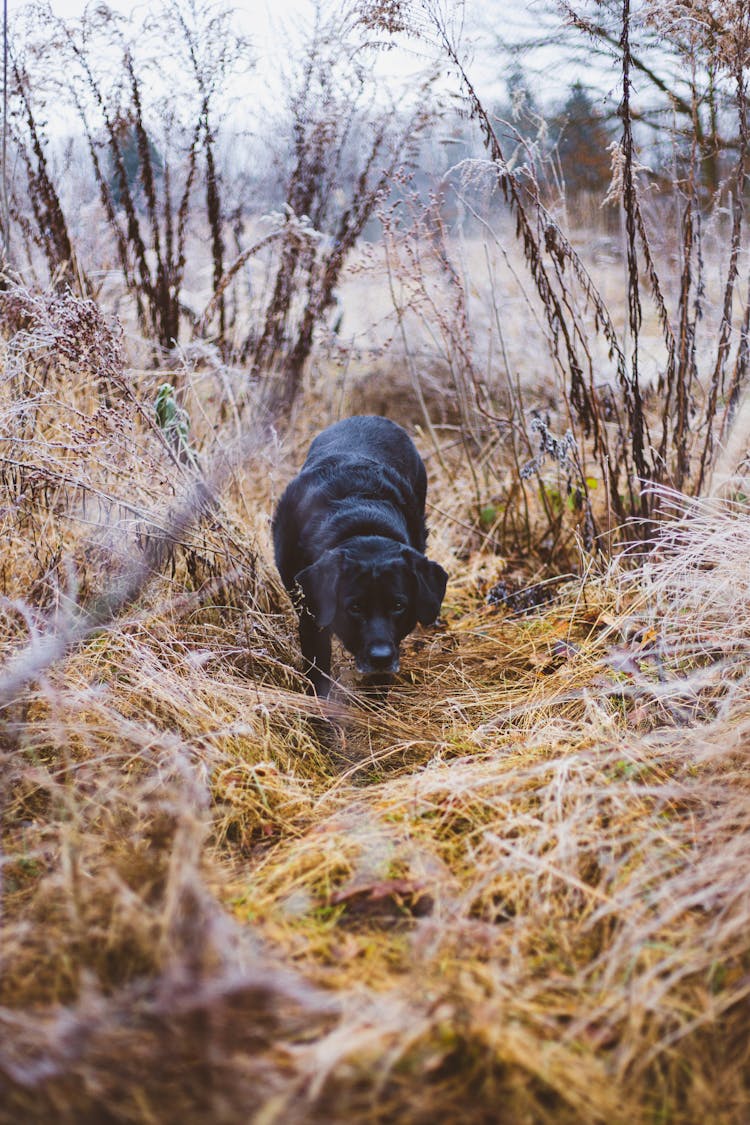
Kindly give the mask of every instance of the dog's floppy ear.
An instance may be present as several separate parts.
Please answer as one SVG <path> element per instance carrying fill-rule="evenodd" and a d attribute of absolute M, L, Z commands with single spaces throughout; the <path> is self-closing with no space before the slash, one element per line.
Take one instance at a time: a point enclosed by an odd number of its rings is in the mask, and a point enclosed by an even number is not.
<path fill-rule="evenodd" d="M 341 553 L 334 550 L 327 550 L 318 561 L 297 574 L 295 580 L 303 593 L 306 607 L 321 629 L 330 626 L 336 614 L 339 578 L 341 566 Z"/>
<path fill-rule="evenodd" d="M 410 562 L 417 580 L 417 595 L 416 600 L 417 618 L 420 624 L 427 625 L 432 623 L 437 619 L 445 592 L 448 576 L 441 566 L 418 552 L 410 549 L 409 554 Z"/>

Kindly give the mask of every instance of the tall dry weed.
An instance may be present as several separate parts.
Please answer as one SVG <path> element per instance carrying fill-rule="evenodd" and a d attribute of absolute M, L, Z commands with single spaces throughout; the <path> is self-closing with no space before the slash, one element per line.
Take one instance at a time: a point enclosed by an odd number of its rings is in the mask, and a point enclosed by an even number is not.
<path fill-rule="evenodd" d="M 435 341 L 438 351 L 472 393 L 459 395 L 464 433 L 496 435 L 496 493 L 538 511 L 513 546 L 565 542 L 553 482 L 539 473 L 533 495 L 523 483 L 523 470 L 536 453 L 527 428 L 532 413 L 541 413 L 546 425 L 560 436 L 569 429 L 575 438 L 576 468 L 565 483 L 570 509 L 562 524 L 573 525 L 582 544 L 608 551 L 618 539 L 649 536 L 651 527 L 650 484 L 661 484 L 700 495 L 744 393 L 747 327 L 738 292 L 745 263 L 744 197 L 746 172 L 747 94 L 744 81 L 748 14 L 743 4 L 728 9 L 717 23 L 708 12 L 691 16 L 677 3 L 667 14 L 675 33 L 669 47 L 682 55 L 683 74 L 694 75 L 693 133 L 674 132 L 674 180 L 668 184 L 648 170 L 637 126 L 642 107 L 634 104 L 634 73 L 644 74 L 643 46 L 657 17 L 649 9 L 632 12 L 629 4 L 599 5 L 594 17 L 586 6 L 564 5 L 570 26 L 581 35 L 608 42 L 620 65 L 619 140 L 612 148 L 613 180 L 604 204 L 621 206 L 625 297 L 603 297 L 607 277 L 598 277 L 582 234 L 565 227 L 565 212 L 544 188 L 537 167 L 555 158 L 544 152 L 544 140 L 521 137 L 508 122 L 497 123 L 471 78 L 461 54 L 461 24 L 439 5 L 360 5 L 364 23 L 385 33 L 410 35 L 439 51 L 459 80 L 466 108 L 481 133 L 488 159 L 467 158 L 443 176 L 442 191 L 473 219 L 473 239 L 485 243 L 490 289 L 487 326 L 465 278 L 467 236 L 442 237 L 432 259 L 438 275 L 426 282 L 425 262 L 432 224 L 426 209 L 423 230 L 414 237 L 411 263 L 402 252 L 397 269 L 411 309 L 463 307 L 452 342 Z M 492 258 L 503 254 L 520 282 L 509 242 L 515 239 L 529 283 L 525 318 L 540 322 L 549 375 L 523 387 L 508 361 L 506 313 L 492 277 Z M 723 127 L 737 142 L 722 149 L 723 176 L 709 196 L 703 182 L 705 149 L 699 88 L 708 70 L 721 93 Z M 717 236 L 712 248 L 721 263 L 721 292 L 707 275 L 704 228 L 711 226 Z M 680 241 L 667 247 L 662 230 L 666 207 L 678 216 Z M 490 483 L 481 482 L 474 518 L 497 506 Z M 408 235 L 403 222 L 393 241 L 400 251 Z M 512 226 L 498 214 L 498 196 L 506 206 Z M 652 199 L 657 187 L 667 198 L 660 208 Z M 505 150 L 508 137 L 516 137 L 511 157 Z M 398 323 L 404 324 L 404 301 L 396 311 Z"/>

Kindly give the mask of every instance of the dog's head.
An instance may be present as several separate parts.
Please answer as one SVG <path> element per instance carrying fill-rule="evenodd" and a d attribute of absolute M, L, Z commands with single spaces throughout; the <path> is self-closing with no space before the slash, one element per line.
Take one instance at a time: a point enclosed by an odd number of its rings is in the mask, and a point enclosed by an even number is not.
<path fill-rule="evenodd" d="M 412 548 L 378 536 L 360 537 L 341 547 L 327 551 L 318 561 L 298 574 L 296 580 L 303 593 L 306 607 L 320 628 L 330 628 L 354 657 L 358 671 L 366 675 L 393 674 L 399 670 L 399 644 L 417 623 L 430 624 L 437 618 L 445 591 L 447 574 L 440 566 Z"/>

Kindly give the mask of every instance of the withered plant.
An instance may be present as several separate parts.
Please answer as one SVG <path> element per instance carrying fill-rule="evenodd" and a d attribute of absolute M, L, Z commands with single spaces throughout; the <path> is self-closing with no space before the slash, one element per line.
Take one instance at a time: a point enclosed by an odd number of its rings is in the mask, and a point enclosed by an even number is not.
<path fill-rule="evenodd" d="M 518 136 L 511 161 L 503 137 L 513 136 L 512 122 L 499 127 L 471 79 L 461 55 L 454 25 L 441 5 L 361 4 L 366 27 L 414 36 L 437 47 L 458 76 L 468 112 L 480 129 L 488 161 L 464 160 L 444 178 L 443 191 L 472 213 L 487 241 L 507 245 L 507 230 L 495 204 L 489 216 L 478 213 L 470 185 L 494 183 L 509 213 L 534 293 L 528 315 L 543 318 L 545 339 L 557 385 L 556 428 L 574 433 L 580 470 L 568 484 L 576 493 L 589 547 L 596 541 L 608 549 L 616 539 L 648 536 L 653 522 L 648 484 L 665 484 L 695 494 L 705 490 L 718 445 L 724 439 L 747 382 L 748 314 L 737 309 L 746 240 L 744 218 L 748 143 L 746 77 L 750 39 L 750 12 L 744 2 L 724 7 L 720 20 L 711 5 L 648 5 L 633 16 L 629 3 L 597 5 L 596 27 L 586 5 L 564 7 L 577 33 L 603 39 L 602 26 L 614 18 L 606 37 L 618 57 L 621 73 L 618 112 L 621 134 L 612 151 L 613 180 L 605 204 L 622 208 L 625 314 L 604 299 L 579 237 L 564 226 L 564 214 L 540 184 L 531 143 Z M 634 61 L 634 40 L 647 39 L 666 18 L 673 30 L 671 45 L 695 80 L 692 143 L 687 144 L 683 117 L 674 135 L 674 179 L 665 192 L 663 168 L 658 182 L 667 199 L 659 210 L 652 202 L 651 179 L 636 138 L 639 110 L 633 103 L 633 75 L 646 64 Z M 499 430 L 521 437 L 521 446 L 512 438 L 516 470 L 535 454 L 527 435 L 529 411 L 545 407 L 537 389 L 518 386 L 504 359 L 505 389 L 480 360 L 455 241 L 442 233 L 436 257 L 444 273 L 444 288 L 461 309 L 459 335 L 443 354 L 472 395 L 460 394 L 465 432 L 479 432 L 493 417 Z M 722 154 L 723 177 L 712 195 L 705 192 L 706 144 L 697 92 L 698 72 L 712 76 L 716 98 L 721 90 L 723 128 L 736 139 Z M 708 295 L 702 232 L 709 221 L 724 238 L 723 292 Z M 659 359 L 644 373 L 644 315 L 658 326 Z M 663 225 L 669 209 L 678 216 L 677 272 L 669 248 L 665 254 Z M 503 356 L 502 308 L 496 308 L 495 354 Z M 425 228 L 441 230 L 446 224 L 429 220 L 429 211 L 419 240 L 426 246 Z M 441 303 L 434 295 L 429 302 L 433 312 Z"/>
<path fill-rule="evenodd" d="M 395 403 L 397 366 L 376 374 L 389 411 L 411 428 L 428 465 L 430 552 L 451 574 L 439 622 L 408 638 L 401 671 L 388 692 L 372 696 L 338 653 L 336 691 L 326 704 L 304 693 L 294 616 L 271 563 L 270 513 L 316 432 L 342 408 L 362 409 L 361 385 L 345 386 L 331 366 L 309 383 L 284 362 L 314 344 L 331 319 L 325 284 L 343 276 L 332 233 L 349 239 L 405 134 L 372 131 L 363 145 L 323 114 L 314 65 L 297 120 L 306 129 L 286 168 L 297 202 L 227 264 L 215 198 L 203 218 L 208 304 L 191 341 L 159 370 L 129 365 L 130 332 L 72 284 L 92 284 L 66 262 L 62 229 L 36 245 L 34 223 L 67 213 L 51 146 L 33 149 L 39 91 L 27 88 L 35 125 L 26 124 L 37 211 L 29 195 L 28 251 L 62 284 L 36 290 L 4 278 L 0 311 L 0 1122 L 358 1125 L 525 1122 L 531 1125 L 745 1125 L 750 1118 L 750 671 L 750 479 L 741 466 L 730 500 L 691 498 L 654 480 L 705 488 L 723 426 L 744 409 L 748 313 L 734 308 L 746 268 L 738 170 L 717 191 L 730 223 L 706 209 L 699 143 L 666 202 L 679 207 L 678 240 L 660 241 L 629 86 L 636 26 L 625 2 L 617 36 L 627 125 L 615 153 L 611 198 L 623 209 L 616 308 L 604 304 L 578 231 L 568 237 L 534 167 L 544 154 L 522 137 L 509 157 L 475 90 L 468 96 L 491 153 L 449 172 L 429 198 L 404 176 L 380 216 L 386 243 L 361 255 L 391 286 L 412 400 Z M 107 125 L 90 137 L 127 251 L 134 300 L 142 280 L 119 183 L 125 177 L 152 283 L 159 276 L 147 193 L 160 200 L 169 163 L 142 110 L 143 129 L 111 116 L 123 169 L 118 173 Z M 267 337 L 264 369 L 297 404 L 284 427 L 263 425 L 264 389 L 233 364 L 249 330 L 231 311 L 243 262 L 267 252 L 284 331 L 261 319 L 246 356 Z M 536 582 L 594 536 L 634 513 L 628 566 L 578 553 L 578 573 Z M 694 31 L 716 16 L 709 41 L 736 51 L 744 24 L 720 23 L 717 6 L 662 6 Z M 401 33 L 427 7 L 375 3 L 378 28 Z M 189 200 L 217 174 L 200 137 Z M 157 225 L 166 277 L 177 260 L 178 226 Z M 120 74 L 123 105 L 147 90 L 137 64 Z M 471 246 L 451 229 L 451 205 L 484 233 Z M 153 342 L 162 321 L 142 294 L 142 326 Z M 742 76 L 717 65 L 716 77 L 741 98 Z M 285 256 L 294 278 L 285 292 L 276 272 Z M 247 409 L 229 393 L 238 376 Z M 663 259 L 677 248 L 672 278 Z"/>
<path fill-rule="evenodd" d="M 73 246 L 64 210 L 76 205 L 74 201 L 61 202 L 61 191 L 47 156 L 43 103 L 54 100 L 62 111 L 71 113 L 82 132 L 104 220 L 100 234 L 110 241 L 125 287 L 133 297 L 140 327 L 161 350 L 172 348 L 180 338 L 181 326 L 198 315 L 183 300 L 191 225 L 199 218 L 209 232 L 212 261 L 212 287 L 215 292 L 224 274 L 224 217 L 221 199 L 221 179 L 216 156 L 216 99 L 224 92 L 228 77 L 252 62 L 246 42 L 232 30 L 230 11 L 198 0 L 172 0 L 135 23 L 103 5 L 89 6 L 79 22 L 63 20 L 42 4 L 35 7 L 32 29 L 14 57 L 15 93 L 21 107 L 14 137 L 26 169 L 31 215 L 24 214 L 20 200 L 14 210 L 28 240 L 43 246 L 53 275 L 76 261 L 83 267 L 102 268 L 101 246 Z M 222 340 L 227 328 L 224 298 L 217 295 L 218 334 Z"/>
<path fill-rule="evenodd" d="M 418 141 L 431 116 L 427 79 L 398 107 L 388 104 L 388 94 L 378 86 L 367 44 L 356 21 L 356 6 L 342 4 L 329 14 L 317 5 L 315 22 L 302 58 L 288 79 L 290 91 L 287 119 L 292 123 L 289 150 L 282 155 L 285 172 L 283 225 L 269 285 L 270 294 L 258 326 L 252 329 L 241 352 L 257 372 L 277 371 L 281 385 L 276 399 L 287 408 L 297 395 L 316 329 L 326 327 L 326 317 L 336 300 L 336 289 L 348 257 L 400 172 L 413 158 Z"/>

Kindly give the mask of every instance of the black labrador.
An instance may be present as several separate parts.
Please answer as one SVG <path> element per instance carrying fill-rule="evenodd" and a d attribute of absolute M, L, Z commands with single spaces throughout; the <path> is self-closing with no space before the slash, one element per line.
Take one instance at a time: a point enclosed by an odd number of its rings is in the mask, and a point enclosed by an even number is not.
<path fill-rule="evenodd" d="M 332 632 L 354 656 L 358 672 L 383 683 L 399 670 L 399 644 L 418 622 L 429 625 L 438 617 L 448 576 L 438 564 L 426 558 L 425 500 L 427 483 L 424 465 L 411 439 L 400 426 L 381 416 L 354 416 L 328 427 L 314 440 L 299 475 L 292 480 L 279 501 L 272 523 L 276 565 L 298 611 L 301 647 L 311 685 L 319 697 L 329 695 Z"/>

